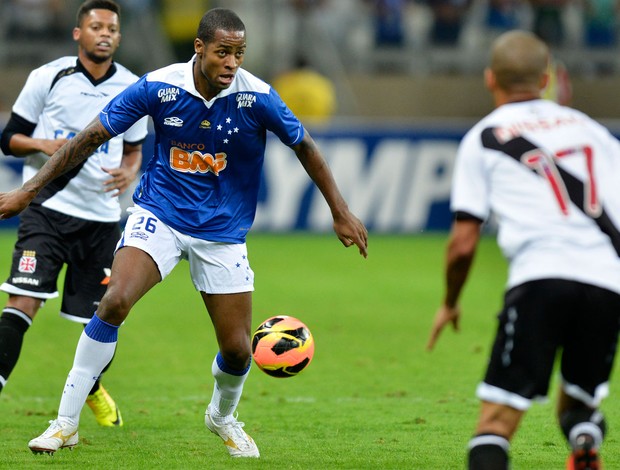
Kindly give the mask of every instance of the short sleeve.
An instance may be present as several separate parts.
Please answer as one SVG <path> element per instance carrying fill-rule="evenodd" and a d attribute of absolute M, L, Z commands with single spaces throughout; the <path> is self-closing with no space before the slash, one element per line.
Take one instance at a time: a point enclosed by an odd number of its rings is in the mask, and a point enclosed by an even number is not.
<path fill-rule="evenodd" d="M 114 136 L 128 131 L 136 123 L 149 114 L 148 105 L 147 87 L 148 85 L 144 77 L 131 85 L 111 100 L 105 108 L 100 112 L 100 120 L 109 133 Z M 140 132 L 144 131 L 146 136 L 146 119 L 143 124 L 138 126 L 136 132 Z M 132 141 L 132 139 L 126 137 L 125 140 Z"/>
<path fill-rule="evenodd" d="M 484 155 L 485 151 L 481 143 L 481 137 L 479 132 L 472 129 L 464 138 L 458 148 L 453 178 L 450 207 L 452 212 L 465 212 L 483 220 L 487 219 L 490 211 L 489 196 L 489 179 L 485 168 Z"/>

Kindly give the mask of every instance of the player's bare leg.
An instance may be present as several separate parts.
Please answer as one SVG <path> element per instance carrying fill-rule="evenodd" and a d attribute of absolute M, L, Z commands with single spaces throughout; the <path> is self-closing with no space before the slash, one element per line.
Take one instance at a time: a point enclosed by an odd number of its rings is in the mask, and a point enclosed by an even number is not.
<path fill-rule="evenodd" d="M 508 468 L 510 441 L 518 427 L 524 412 L 508 406 L 482 401 L 480 415 L 475 435 L 469 442 L 469 470 L 475 470 L 481 468 L 490 468 L 486 466 L 493 462 L 492 468 Z"/>

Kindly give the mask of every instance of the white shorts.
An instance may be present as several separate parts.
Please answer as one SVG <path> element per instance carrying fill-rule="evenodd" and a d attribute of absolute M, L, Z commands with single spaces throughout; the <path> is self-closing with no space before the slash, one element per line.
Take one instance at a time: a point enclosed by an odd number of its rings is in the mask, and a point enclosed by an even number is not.
<path fill-rule="evenodd" d="M 191 278 L 196 290 L 211 294 L 227 294 L 254 291 L 254 273 L 250 267 L 245 243 L 239 244 L 207 241 L 182 234 L 169 227 L 149 211 L 138 206 L 128 208 L 129 215 L 121 238 L 117 245 L 116 250 L 126 246 L 135 247 L 149 254 L 156 264 L 163 280 L 183 258 L 189 261 Z"/>

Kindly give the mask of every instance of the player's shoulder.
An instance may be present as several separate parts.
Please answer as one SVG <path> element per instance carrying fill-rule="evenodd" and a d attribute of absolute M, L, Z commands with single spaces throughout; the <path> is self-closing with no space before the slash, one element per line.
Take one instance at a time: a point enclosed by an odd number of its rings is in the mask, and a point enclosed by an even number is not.
<path fill-rule="evenodd" d="M 485 116 L 476 122 L 465 134 L 462 140 L 462 143 L 471 144 L 479 141 L 481 135 L 484 130 L 490 127 L 494 127 L 500 125 L 502 119 L 497 116 L 497 108 L 490 113 Z"/>
<path fill-rule="evenodd" d="M 77 56 L 66 56 L 59 58 L 40 66 L 32 71 L 32 74 L 36 74 L 38 76 L 48 75 L 49 76 L 54 76 L 58 73 L 64 70 L 70 69 L 76 67 L 77 63 Z"/>
<path fill-rule="evenodd" d="M 116 73 L 120 79 L 126 80 L 130 82 L 135 82 L 140 78 L 137 74 L 132 71 L 118 62 L 114 62 L 116 69 Z"/>
<path fill-rule="evenodd" d="M 276 94 L 271 92 L 272 88 L 269 84 L 251 73 L 244 69 L 238 69 L 233 82 L 230 87 L 222 91 L 218 96 L 220 99 L 235 99 L 239 104 L 239 108 L 258 110 L 272 108 L 271 104 Z"/>
<path fill-rule="evenodd" d="M 248 71 L 244 69 L 239 69 L 236 74 L 235 81 L 231 87 L 233 92 L 251 92 L 267 94 L 271 91 L 271 86 L 263 80 Z"/>
<path fill-rule="evenodd" d="M 185 88 L 187 79 L 188 63 L 174 63 L 147 73 L 145 76 L 146 81 L 151 82 L 160 82 Z"/>
<path fill-rule="evenodd" d="M 549 100 L 540 100 L 539 106 L 547 112 L 542 116 L 552 122 L 556 122 L 564 124 L 573 124 L 579 126 L 580 129 L 584 131 L 595 132 L 609 132 L 606 126 L 588 114 L 582 111 L 566 105 L 562 105 Z"/>

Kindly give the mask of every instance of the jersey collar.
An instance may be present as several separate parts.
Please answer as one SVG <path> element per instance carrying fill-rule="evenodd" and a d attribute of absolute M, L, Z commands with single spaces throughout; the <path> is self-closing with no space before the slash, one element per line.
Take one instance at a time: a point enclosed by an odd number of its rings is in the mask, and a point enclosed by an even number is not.
<path fill-rule="evenodd" d="M 188 92 L 206 102 L 204 98 L 198 91 L 195 85 L 193 73 L 194 64 L 196 60 L 196 54 L 194 54 L 190 60 L 186 63 L 184 68 L 185 82 L 185 87 Z"/>
<path fill-rule="evenodd" d="M 188 92 L 202 100 L 209 109 L 217 99 L 227 95 L 230 92 L 231 88 L 226 90 L 222 90 L 215 96 L 210 100 L 206 100 L 198 91 L 195 86 L 193 71 L 195 61 L 197 56 L 194 54 L 190 61 L 185 64 L 184 72 L 185 78 L 185 88 Z"/>
<path fill-rule="evenodd" d="M 76 71 L 80 72 L 95 86 L 99 85 L 107 80 L 115 74 L 117 69 L 114 62 L 112 62 L 109 68 L 104 76 L 99 79 L 95 79 L 88 71 L 78 58 L 76 65 Z"/>

